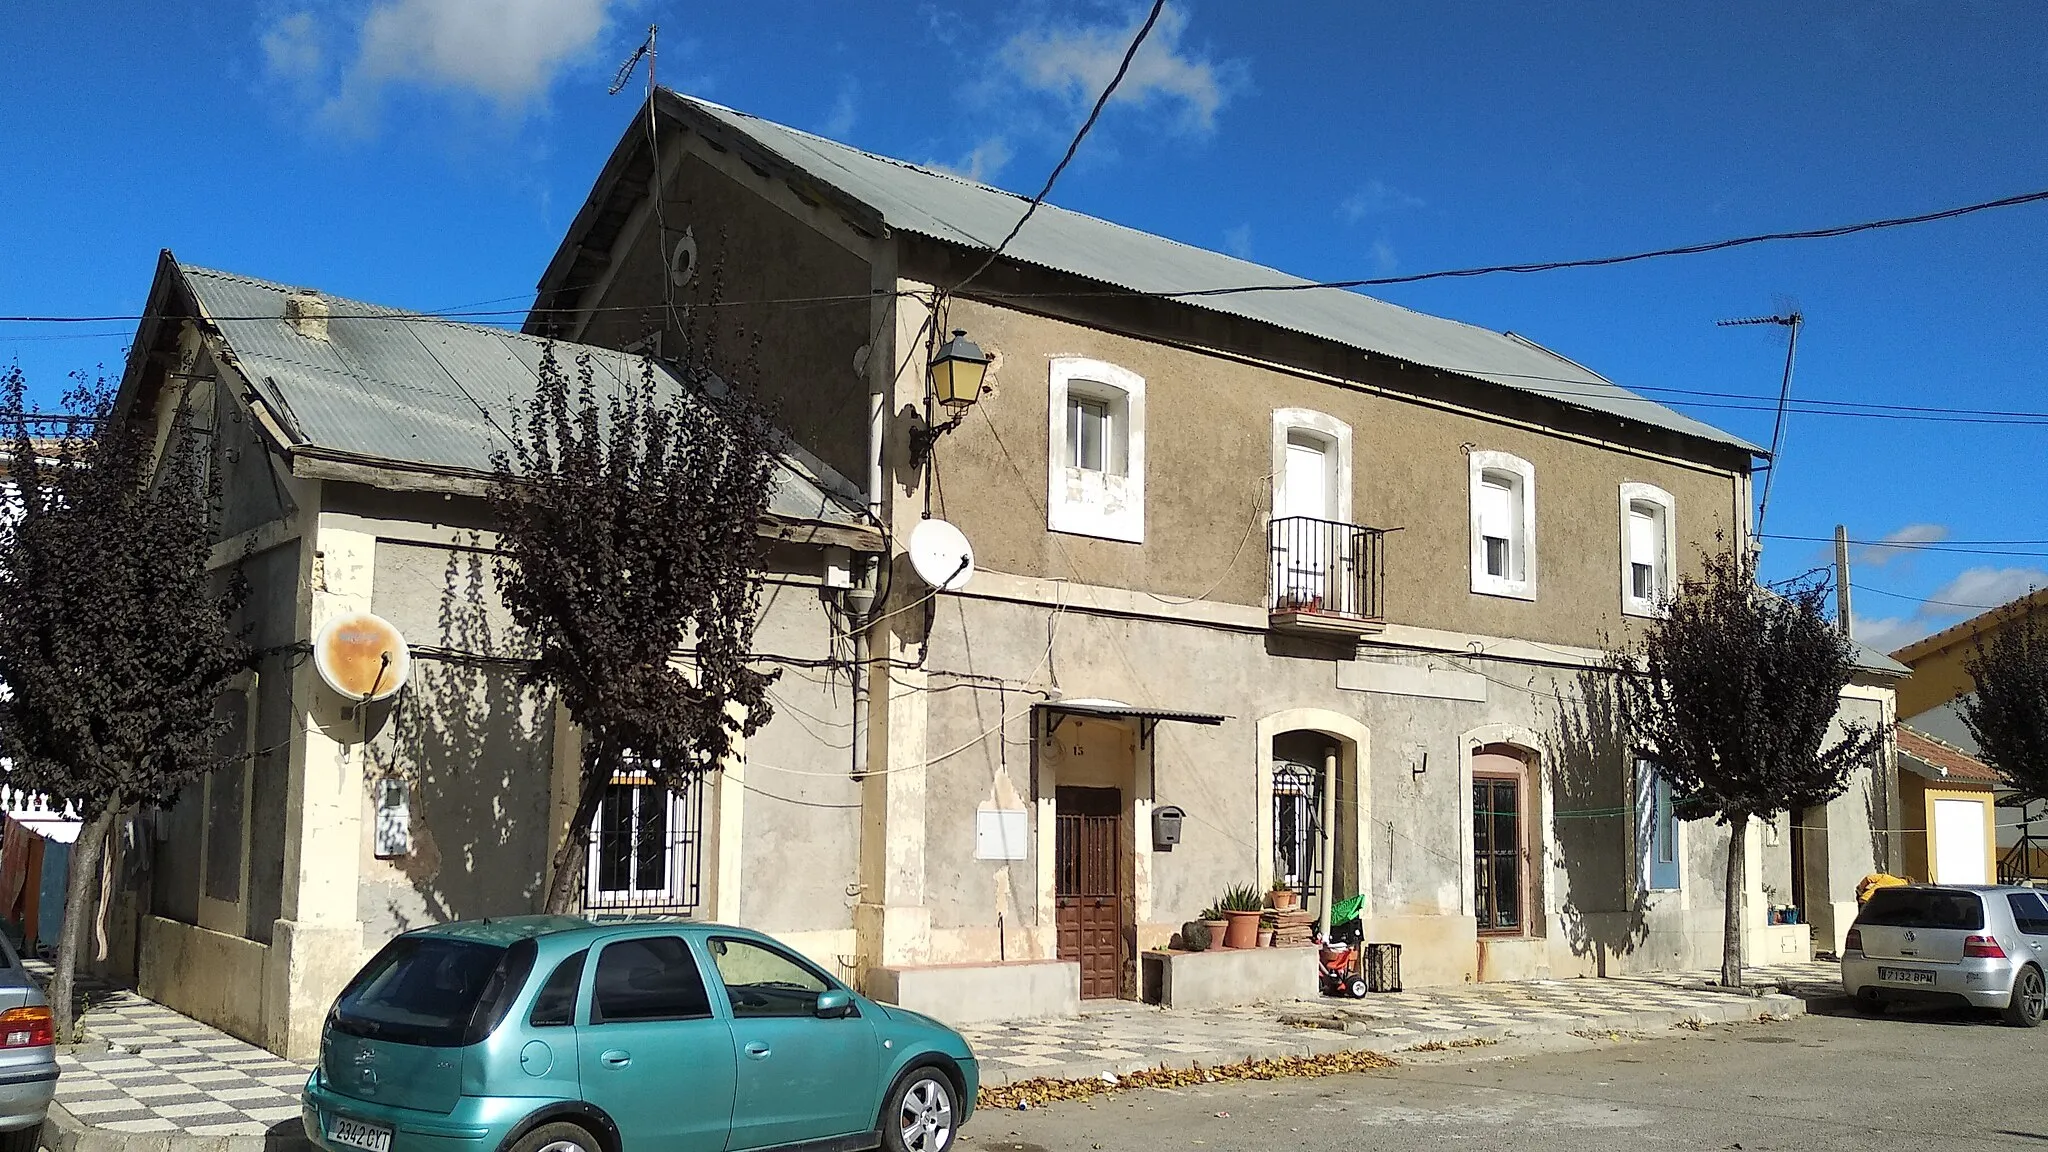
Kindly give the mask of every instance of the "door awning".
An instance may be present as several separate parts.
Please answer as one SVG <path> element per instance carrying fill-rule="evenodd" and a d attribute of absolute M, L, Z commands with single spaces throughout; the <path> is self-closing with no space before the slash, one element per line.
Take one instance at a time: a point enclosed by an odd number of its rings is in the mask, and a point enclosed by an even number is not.
<path fill-rule="evenodd" d="M 1083 716 L 1102 719 L 1137 721 L 1141 748 L 1147 745 L 1154 729 L 1161 721 L 1189 723 L 1204 726 L 1217 726 L 1229 719 L 1226 715 L 1133 705 L 1111 700 L 1078 699 L 1047 702 L 1037 707 L 1048 715 L 1047 735 L 1055 732 L 1066 716 Z"/>

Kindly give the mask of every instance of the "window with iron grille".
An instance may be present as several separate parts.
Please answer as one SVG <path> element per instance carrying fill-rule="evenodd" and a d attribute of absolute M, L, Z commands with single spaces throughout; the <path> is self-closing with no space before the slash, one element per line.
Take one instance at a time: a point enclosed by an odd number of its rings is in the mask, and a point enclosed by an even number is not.
<path fill-rule="evenodd" d="M 1486 933 L 1516 933 L 1522 930 L 1522 898 L 1521 845 L 1522 825 L 1520 780 L 1513 777 L 1476 776 L 1473 783 L 1474 893 L 1479 932 Z"/>
<path fill-rule="evenodd" d="M 614 775 L 591 826 L 585 903 L 588 912 L 694 912 L 700 901 L 704 779 L 693 776 L 685 788 L 674 792 L 658 784 L 645 766 L 630 766 Z"/>
<path fill-rule="evenodd" d="M 1319 889 L 1320 809 L 1321 773 L 1314 767 L 1282 761 L 1274 765 L 1273 794 L 1275 877 L 1289 888 L 1309 897 Z"/>

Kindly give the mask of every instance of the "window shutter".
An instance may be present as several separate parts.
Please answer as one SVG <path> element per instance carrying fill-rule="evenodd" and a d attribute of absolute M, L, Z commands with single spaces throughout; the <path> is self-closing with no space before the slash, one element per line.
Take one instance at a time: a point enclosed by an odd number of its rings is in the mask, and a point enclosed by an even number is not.
<path fill-rule="evenodd" d="M 1513 540 L 1514 506 L 1514 490 L 1509 482 L 1488 476 L 1483 479 L 1479 494 L 1479 517 L 1482 536 Z"/>
<path fill-rule="evenodd" d="M 1630 559 L 1633 564 L 1645 565 L 1655 571 L 1660 567 L 1661 551 L 1658 518 L 1653 511 L 1640 504 L 1631 505 L 1629 517 L 1630 521 Z"/>

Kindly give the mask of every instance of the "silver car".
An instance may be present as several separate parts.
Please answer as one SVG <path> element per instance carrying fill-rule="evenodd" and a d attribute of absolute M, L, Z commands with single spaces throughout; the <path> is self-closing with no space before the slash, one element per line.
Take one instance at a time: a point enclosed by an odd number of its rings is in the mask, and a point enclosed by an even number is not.
<path fill-rule="evenodd" d="M 1889 1003 L 1941 1003 L 1999 1009 L 2008 1023 L 2024 1027 L 2037 1027 L 2048 1013 L 2048 983 L 2044 983 L 2044 967 L 2048 967 L 2048 900 L 2041 891 L 2014 886 L 1915 885 L 1880 889 L 1872 893 L 1847 935 L 1841 963 L 1844 990 L 1864 1011 L 1882 1012 Z"/>
<path fill-rule="evenodd" d="M 35 1152 L 50 1103 L 54 1096 L 59 1074 L 55 1052 L 53 1017 L 42 989 L 22 964 L 18 954 L 5 937 L 0 935 L 0 1152 Z"/>

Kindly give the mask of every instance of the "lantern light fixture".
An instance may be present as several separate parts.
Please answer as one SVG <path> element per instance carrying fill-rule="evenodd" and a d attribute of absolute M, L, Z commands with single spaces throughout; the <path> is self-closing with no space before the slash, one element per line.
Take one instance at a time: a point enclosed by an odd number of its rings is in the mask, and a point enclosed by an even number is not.
<path fill-rule="evenodd" d="M 911 463 L 921 470 L 929 460 L 936 440 L 958 426 L 983 392 L 991 357 L 962 330 L 954 330 L 952 336 L 934 352 L 929 365 L 929 389 L 926 417 L 921 425 L 911 431 Z M 930 420 L 933 401 L 949 410 L 951 417 L 939 425 Z"/>

